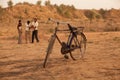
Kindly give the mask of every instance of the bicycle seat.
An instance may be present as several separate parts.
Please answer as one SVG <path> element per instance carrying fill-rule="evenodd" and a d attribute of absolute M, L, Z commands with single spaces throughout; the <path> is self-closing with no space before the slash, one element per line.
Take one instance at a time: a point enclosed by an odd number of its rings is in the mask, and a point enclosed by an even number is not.
<path fill-rule="evenodd" d="M 77 28 L 72 26 L 69 24 L 68 25 L 69 29 L 72 33 L 73 32 L 76 30 L 77 30 Z"/>

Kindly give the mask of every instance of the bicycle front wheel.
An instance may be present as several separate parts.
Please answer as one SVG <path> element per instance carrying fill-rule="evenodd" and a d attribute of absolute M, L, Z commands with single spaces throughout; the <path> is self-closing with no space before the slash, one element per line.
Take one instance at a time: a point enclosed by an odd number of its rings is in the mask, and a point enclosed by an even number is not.
<path fill-rule="evenodd" d="M 85 52 L 86 48 L 86 41 L 87 41 L 85 36 L 82 32 L 79 36 L 78 34 L 77 37 L 74 37 L 71 44 L 70 48 L 71 50 L 70 55 L 73 60 L 76 60 L 84 57 Z M 73 49 L 73 50 L 72 51 L 72 49 Z"/>
<path fill-rule="evenodd" d="M 47 61 L 52 51 L 54 43 L 55 43 L 56 36 L 54 35 L 52 35 L 49 42 L 48 47 L 46 53 L 47 51 L 45 58 L 43 65 L 44 69 L 46 67 Z"/>

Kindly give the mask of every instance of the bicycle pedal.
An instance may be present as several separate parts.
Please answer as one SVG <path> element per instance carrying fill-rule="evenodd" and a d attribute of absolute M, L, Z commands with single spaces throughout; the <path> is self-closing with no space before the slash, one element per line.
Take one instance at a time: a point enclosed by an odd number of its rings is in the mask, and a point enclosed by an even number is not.
<path fill-rule="evenodd" d="M 64 55 L 65 60 L 66 59 L 69 59 L 69 56 L 68 55 Z"/>

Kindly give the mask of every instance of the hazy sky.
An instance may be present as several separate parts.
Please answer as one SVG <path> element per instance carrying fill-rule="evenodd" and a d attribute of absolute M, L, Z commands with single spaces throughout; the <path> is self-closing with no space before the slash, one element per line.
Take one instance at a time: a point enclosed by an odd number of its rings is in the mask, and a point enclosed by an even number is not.
<path fill-rule="evenodd" d="M 59 5 L 63 3 L 64 4 L 74 5 L 76 8 L 81 9 L 97 9 L 101 8 L 108 9 L 113 8 L 120 9 L 120 0 L 50 0 L 51 2 L 51 4 L 58 4 Z M 20 2 L 27 2 L 31 3 L 36 4 L 36 2 L 39 0 L 12 0 L 14 4 Z M 6 7 L 7 6 L 7 2 L 10 0 L 0 0 L 0 5 L 2 5 L 2 7 Z M 41 0 L 42 2 L 43 5 L 46 0 Z"/>

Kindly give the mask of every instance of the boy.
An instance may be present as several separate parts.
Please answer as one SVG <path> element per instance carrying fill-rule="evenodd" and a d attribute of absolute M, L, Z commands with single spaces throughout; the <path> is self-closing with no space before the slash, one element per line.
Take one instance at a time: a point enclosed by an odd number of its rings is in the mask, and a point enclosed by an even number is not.
<path fill-rule="evenodd" d="M 26 25 L 25 30 L 25 38 L 27 44 L 29 40 L 30 43 L 30 28 L 31 26 L 30 21 L 27 21 L 27 23 L 25 23 L 25 27 Z"/>
<path fill-rule="evenodd" d="M 17 28 L 18 30 L 18 44 L 21 44 L 22 42 L 22 24 L 20 19 L 18 22 Z"/>
<path fill-rule="evenodd" d="M 36 41 L 39 42 L 38 35 L 38 23 L 36 18 L 35 17 L 32 23 L 33 28 L 34 26 L 34 30 L 32 32 L 32 43 L 34 43 L 34 38 L 36 38 Z"/>

